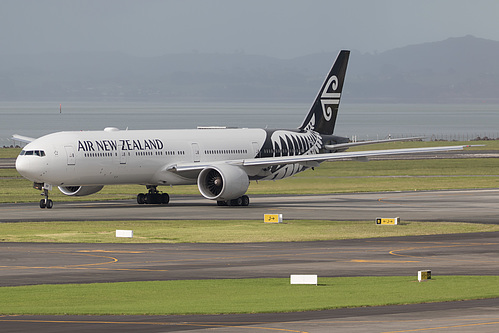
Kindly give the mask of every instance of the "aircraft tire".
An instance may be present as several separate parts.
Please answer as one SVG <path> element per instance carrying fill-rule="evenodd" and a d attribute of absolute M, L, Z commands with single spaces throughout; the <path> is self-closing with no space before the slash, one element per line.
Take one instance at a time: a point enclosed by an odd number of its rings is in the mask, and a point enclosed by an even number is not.
<path fill-rule="evenodd" d="M 229 206 L 242 206 L 243 202 L 243 201 L 242 197 L 238 197 L 240 198 L 233 199 L 229 201 L 228 200 L 228 204 L 230 202 Z"/>
<path fill-rule="evenodd" d="M 242 206 L 248 206 L 250 201 L 248 196 L 246 195 L 244 195 L 241 197 L 242 201 Z"/>
<path fill-rule="evenodd" d="M 143 193 L 139 193 L 137 196 L 137 203 L 140 204 L 145 204 L 145 195 Z"/>
<path fill-rule="evenodd" d="M 162 193 L 160 198 L 161 200 L 159 201 L 163 204 L 168 204 L 170 199 L 169 195 L 166 193 Z"/>
<path fill-rule="evenodd" d="M 218 202 L 217 200 L 217 205 L 220 206 L 227 206 L 228 204 L 226 201 L 220 200 Z"/>
<path fill-rule="evenodd" d="M 53 201 L 50 199 L 48 199 L 46 203 L 46 207 L 47 209 L 51 209 L 53 206 Z"/>
<path fill-rule="evenodd" d="M 45 199 L 41 199 L 39 204 L 40 208 L 44 209 L 45 207 L 46 209 L 46 204 Z"/>

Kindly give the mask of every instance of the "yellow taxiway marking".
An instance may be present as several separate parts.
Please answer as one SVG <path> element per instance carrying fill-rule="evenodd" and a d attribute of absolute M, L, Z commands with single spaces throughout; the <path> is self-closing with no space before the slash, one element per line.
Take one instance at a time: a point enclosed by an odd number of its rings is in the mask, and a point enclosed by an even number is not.
<path fill-rule="evenodd" d="M 239 255 L 211 256 L 211 254 L 196 254 L 200 257 L 137 261 L 135 260 L 125 261 L 121 261 L 116 257 L 120 254 L 136 254 L 155 253 L 158 251 L 144 250 L 127 251 L 125 250 L 106 250 L 102 249 L 86 250 L 85 249 L 66 253 L 58 251 L 50 251 L 53 253 L 60 253 L 68 255 L 77 255 L 108 259 L 102 262 L 73 265 L 57 265 L 41 267 L 37 266 L 26 266 L 22 265 L 14 266 L 0 266 L 0 269 L 89 269 L 112 270 L 145 271 L 168 271 L 163 269 L 139 268 L 119 268 L 116 266 L 125 265 L 163 263 L 165 264 L 179 262 L 197 262 L 260 258 L 289 258 L 305 256 L 325 256 L 325 259 L 336 261 L 358 263 L 412 263 L 419 262 L 421 258 L 428 258 L 425 256 L 416 256 L 402 253 L 400 252 L 427 249 L 431 249 L 461 247 L 484 246 L 496 245 L 496 243 L 454 243 L 448 244 L 437 242 L 401 242 L 399 249 L 394 249 L 394 246 L 387 246 L 383 248 L 372 249 L 368 249 L 368 252 L 379 252 L 399 257 L 405 257 L 405 261 L 382 259 L 377 260 L 363 259 L 361 253 L 367 252 L 363 247 L 347 250 L 336 250 L 314 251 L 302 253 L 254 254 L 256 255 Z M 355 254 L 356 252 L 359 257 L 355 259 L 345 258 L 340 254 Z M 107 253 L 116 255 L 114 256 L 105 256 Z M 366 242 L 373 242 L 371 239 Z M 403 248 L 403 244 L 407 246 Z"/>
<path fill-rule="evenodd" d="M 488 325 L 499 325 L 499 321 L 497 322 L 489 322 L 479 323 L 469 324 L 455 325 L 445 326 L 433 327 L 414 329 L 396 331 L 392 331 L 382 332 L 385 333 L 398 333 L 413 332 L 417 332 L 435 330 L 441 330 L 445 329 L 447 330 L 457 328 L 472 327 Z"/>
<path fill-rule="evenodd" d="M 408 255 L 396 253 L 396 252 L 407 251 L 416 250 L 429 249 L 444 248 L 465 247 L 481 246 L 494 245 L 498 245 L 495 243 L 457 243 L 455 244 L 444 245 L 422 246 L 416 246 L 405 248 L 393 250 L 389 252 L 390 255 L 406 257 L 421 258 L 425 258 L 425 256 L 418 256 Z"/>
<path fill-rule="evenodd" d="M 356 259 L 352 259 L 354 260 L 350 260 L 350 262 L 369 263 L 410 263 L 421 262 L 419 261 L 407 261 L 389 260 L 368 260 Z"/>
<path fill-rule="evenodd" d="M 0 266 L 0 268 L 17 269 L 58 269 L 79 268 L 84 267 L 86 268 L 90 266 L 97 266 L 117 263 L 118 259 L 114 257 L 83 253 L 62 253 L 64 254 L 85 256 L 108 259 L 109 261 L 94 263 L 83 264 L 71 265 L 65 265 L 47 266 L 43 267 L 29 266 Z M 55 253 L 61 253 L 60 251 Z"/>
<path fill-rule="evenodd" d="M 260 322 L 251 323 L 253 322 L 235 323 L 234 324 L 228 323 L 215 323 L 217 322 L 209 323 L 210 322 L 205 323 L 201 322 L 197 323 L 183 322 L 179 323 L 171 322 L 136 322 L 126 321 L 122 322 L 112 321 L 97 321 L 91 320 L 87 321 L 69 320 L 35 320 L 13 319 L 0 319 L 0 322 L 8 322 L 31 323 L 50 323 L 73 324 L 97 324 L 120 325 L 146 325 L 169 326 L 167 325 L 176 326 L 210 327 L 213 328 L 233 328 L 251 330 L 262 330 L 286 332 L 301 333 L 309 333 L 305 331 L 286 329 L 266 327 L 248 326 L 251 325 L 256 325 L 267 324 Z M 243 325 L 249 325 L 247 326 L 241 326 Z"/>
<path fill-rule="evenodd" d="M 149 253 L 153 253 L 150 251 L 126 251 L 114 250 L 116 251 L 110 250 L 81 250 L 77 252 L 84 253 L 113 253 L 130 254 L 134 254 Z"/>

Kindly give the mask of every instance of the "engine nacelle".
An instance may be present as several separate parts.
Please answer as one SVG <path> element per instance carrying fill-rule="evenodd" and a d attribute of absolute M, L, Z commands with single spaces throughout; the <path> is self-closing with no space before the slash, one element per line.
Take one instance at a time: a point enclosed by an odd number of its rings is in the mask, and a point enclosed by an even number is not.
<path fill-rule="evenodd" d="M 197 182 L 199 191 L 205 198 L 213 200 L 229 200 L 238 198 L 245 194 L 249 186 L 249 179 L 247 173 L 239 167 L 231 165 L 217 165 L 202 170 L 199 175 Z"/>
<path fill-rule="evenodd" d="M 70 196 L 84 196 L 96 193 L 101 190 L 104 186 L 58 186 L 59 190 L 64 194 Z"/>

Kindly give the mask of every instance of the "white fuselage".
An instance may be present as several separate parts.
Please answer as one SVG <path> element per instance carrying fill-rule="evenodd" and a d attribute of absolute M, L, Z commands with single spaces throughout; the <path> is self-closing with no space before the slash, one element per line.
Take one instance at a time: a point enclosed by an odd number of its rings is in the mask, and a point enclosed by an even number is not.
<path fill-rule="evenodd" d="M 16 168 L 25 177 L 35 182 L 61 186 L 127 184 L 175 185 L 184 184 L 195 184 L 198 172 L 180 174 L 170 171 L 172 166 L 184 163 L 215 164 L 222 161 L 241 160 L 255 158 L 263 146 L 267 136 L 266 131 L 262 129 L 203 129 L 181 130 L 125 130 L 109 129 L 102 131 L 59 132 L 44 136 L 28 144 L 23 150 L 30 152 L 43 151 L 45 156 L 38 154 L 20 155 L 16 162 Z M 250 178 L 261 173 L 259 169 L 248 175 Z M 290 172 L 277 178 L 288 177 L 297 172 Z"/>
<path fill-rule="evenodd" d="M 48 191 L 55 185 L 66 195 L 87 195 L 98 192 L 105 184 L 144 184 L 150 191 L 144 201 L 143 194 L 137 196 L 137 203 L 167 203 L 167 198 L 159 197 L 156 185 L 172 185 L 197 184 L 201 194 L 207 199 L 216 200 L 220 205 L 229 204 L 247 206 L 250 200 L 245 194 L 251 180 L 275 180 L 289 177 L 310 167 L 314 167 L 333 155 L 323 153 L 325 141 L 336 143 L 332 136 L 350 52 L 344 49 L 339 54 L 301 126 L 295 130 L 286 130 L 218 128 L 183 130 L 119 130 L 115 128 L 107 128 L 101 131 L 59 132 L 35 139 L 26 146 L 16 160 L 16 168 L 21 175 L 35 183 L 33 187 L 44 190 L 45 199 L 40 202 L 40 208 L 52 208 L 52 203 L 48 198 Z"/>

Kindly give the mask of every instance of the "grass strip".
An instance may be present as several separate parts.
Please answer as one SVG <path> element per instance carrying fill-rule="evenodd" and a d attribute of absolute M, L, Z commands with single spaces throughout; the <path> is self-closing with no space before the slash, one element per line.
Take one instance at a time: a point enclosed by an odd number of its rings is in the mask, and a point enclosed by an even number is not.
<path fill-rule="evenodd" d="M 22 149 L 20 148 L 0 148 L 0 158 L 15 158 L 18 156 Z"/>
<path fill-rule="evenodd" d="M 308 170 L 293 177 L 275 182 L 269 181 L 251 182 L 248 192 L 250 196 L 254 194 L 317 194 L 363 192 L 406 191 L 457 189 L 499 188 L 499 159 L 460 159 L 373 161 L 366 163 L 351 161 L 326 162 L 314 170 Z M 21 202 L 38 202 L 41 198 L 40 191 L 34 190 L 30 181 L 21 178 L 15 170 L 11 169 L 0 170 L 0 184 L 2 188 L 0 195 L 0 203 Z M 67 197 L 55 189 L 50 194 L 53 201 L 85 201 L 134 199 L 137 193 L 146 192 L 145 187 L 138 185 L 112 185 L 104 187 L 102 191 L 87 197 Z M 158 189 L 169 193 L 173 199 L 175 195 L 200 195 L 196 185 L 188 186 L 158 187 Z"/>
<path fill-rule="evenodd" d="M 419 141 L 399 142 L 395 142 L 380 144 L 353 147 L 348 150 L 351 151 L 369 150 L 388 149 L 412 148 L 429 147 L 459 145 L 484 145 L 480 147 L 465 148 L 468 150 L 494 150 L 499 149 L 499 140 L 484 140 L 482 141 Z M 0 148 L 0 158 L 16 158 L 20 152 L 22 148 Z"/>
<path fill-rule="evenodd" d="M 384 237 L 462 233 L 487 232 L 499 231 L 499 225 L 491 224 L 439 222 L 411 222 L 403 221 L 401 225 L 389 226 L 377 226 L 374 221 L 338 221 L 316 220 L 291 220 L 281 224 L 266 224 L 262 221 L 246 220 L 144 220 L 140 221 L 128 221 L 38 222 L 0 223 L 0 242 L 50 242 L 73 243 L 236 243 L 259 242 L 293 242 Z M 115 231 L 119 229 L 133 230 L 134 238 L 115 238 Z"/>
<path fill-rule="evenodd" d="M 418 282 L 416 277 L 353 277 L 319 278 L 319 285 L 290 285 L 289 279 L 260 279 L 194 280 L 56 285 L 44 285 L 0 288 L 0 314 L 8 315 L 134 315 L 212 314 L 233 313 L 287 312 L 318 310 L 340 308 L 467 300 L 499 297 L 499 276 L 439 276 L 425 282 Z"/>

